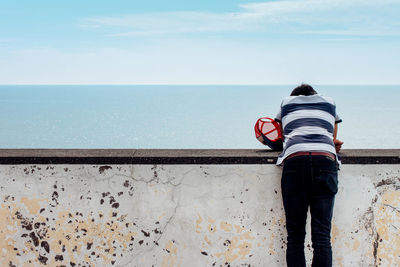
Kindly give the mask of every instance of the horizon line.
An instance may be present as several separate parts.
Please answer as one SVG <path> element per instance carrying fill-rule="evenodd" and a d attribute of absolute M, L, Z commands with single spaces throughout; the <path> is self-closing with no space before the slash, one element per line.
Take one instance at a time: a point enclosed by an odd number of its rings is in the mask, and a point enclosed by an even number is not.
<path fill-rule="evenodd" d="M 280 83 L 272 83 L 268 84 L 264 83 L 195 83 L 191 84 L 171 83 L 113 83 L 66 83 L 59 84 L 55 83 L 10 83 L 0 84 L 0 86 L 291 86 L 300 84 L 304 83 L 319 86 L 368 86 L 400 86 L 400 83 L 397 84 L 393 83 L 384 83 L 380 84 L 376 83 L 365 84 L 359 83 L 309 83 L 302 82 L 298 83 L 290 83 L 286 84 Z"/>

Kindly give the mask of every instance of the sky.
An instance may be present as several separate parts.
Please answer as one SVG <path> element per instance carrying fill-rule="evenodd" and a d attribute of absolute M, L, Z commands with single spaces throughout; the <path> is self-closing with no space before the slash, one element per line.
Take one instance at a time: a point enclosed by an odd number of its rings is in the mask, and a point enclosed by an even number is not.
<path fill-rule="evenodd" d="M 198 1 L 166 0 L 84 0 L 55 1 L 51 0 L 28 0 L 12 1 L 0 0 L 0 84 L 253 84 L 297 84 L 304 81 L 313 84 L 400 84 L 400 0 L 274 0 L 270 1 L 242 0 L 204 0 Z"/>

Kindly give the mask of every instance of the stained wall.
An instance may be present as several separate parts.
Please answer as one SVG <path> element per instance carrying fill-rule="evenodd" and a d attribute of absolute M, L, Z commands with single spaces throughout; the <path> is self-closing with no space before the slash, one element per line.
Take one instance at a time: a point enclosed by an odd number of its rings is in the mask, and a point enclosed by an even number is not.
<path fill-rule="evenodd" d="M 0 166 L 0 266 L 226 266 L 284 266 L 286 241 L 285 222 L 281 197 L 280 182 L 281 169 L 273 164 L 190 165 L 145 165 L 129 164 L 115 165 L 65 164 L 8 164 Z M 335 204 L 332 235 L 334 266 L 400 266 L 400 165 L 386 164 L 364 165 L 344 164 L 339 176 L 339 190 Z M 309 263 L 312 249 L 307 235 L 306 253 Z"/>

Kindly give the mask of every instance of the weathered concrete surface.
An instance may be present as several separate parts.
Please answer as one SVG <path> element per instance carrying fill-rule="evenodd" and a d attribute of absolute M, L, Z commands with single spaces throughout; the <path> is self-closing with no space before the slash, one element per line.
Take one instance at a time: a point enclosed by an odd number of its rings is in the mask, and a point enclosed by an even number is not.
<path fill-rule="evenodd" d="M 274 164 L 279 153 L 269 150 L 243 149 L 0 149 L 0 164 L 107 164 Z M 400 149 L 350 149 L 346 150 L 342 150 L 341 156 L 343 164 L 400 164 Z"/>
<path fill-rule="evenodd" d="M 0 150 L 0 266 L 229 266 L 285 266 L 285 224 L 280 189 L 281 169 L 271 164 L 271 158 L 277 153 L 254 150 L 166 150 Z M 354 150 L 344 152 L 344 159 L 355 164 L 344 164 L 340 173 L 340 185 L 334 212 L 332 239 L 334 254 L 334 266 L 400 266 L 400 177 L 399 150 L 380 151 Z M 309 235 L 306 250 L 308 261 L 312 258 Z M 241 164 L 255 161 L 267 164 Z M 209 165 L 203 163 L 213 161 L 221 163 Z M 378 162 L 388 164 L 362 164 Z M 202 164 L 189 164 L 197 161 Z M 261 158 L 267 153 L 266 160 Z"/>
<path fill-rule="evenodd" d="M 281 169 L 271 164 L 189 165 L 162 165 L 118 164 L 102 165 L 78 164 L 20 164 L 16 165 L 0 165 L 0 266 L 215 266 L 285 266 L 285 225 L 280 188 Z M 340 172 L 338 193 L 334 213 L 332 240 L 334 255 L 334 266 L 400 266 L 400 165 L 392 164 L 366 165 L 344 164 Z M 306 252 L 309 262 L 312 249 L 308 238 Z"/>

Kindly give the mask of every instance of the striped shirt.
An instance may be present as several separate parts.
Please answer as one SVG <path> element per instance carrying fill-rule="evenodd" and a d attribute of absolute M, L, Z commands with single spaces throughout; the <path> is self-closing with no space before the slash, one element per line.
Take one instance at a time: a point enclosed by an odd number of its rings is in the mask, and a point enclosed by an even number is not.
<path fill-rule="evenodd" d="M 297 152 L 309 152 L 313 151 L 324 152 L 329 152 L 337 156 L 333 139 L 334 128 L 335 124 L 342 121 L 336 113 L 336 106 L 334 102 L 331 98 L 316 94 L 308 96 L 289 96 L 282 101 L 281 107 L 275 119 L 282 124 L 284 140 L 283 147 L 283 151 L 277 161 L 277 165 L 282 164 L 283 160 L 290 155 Z"/>

